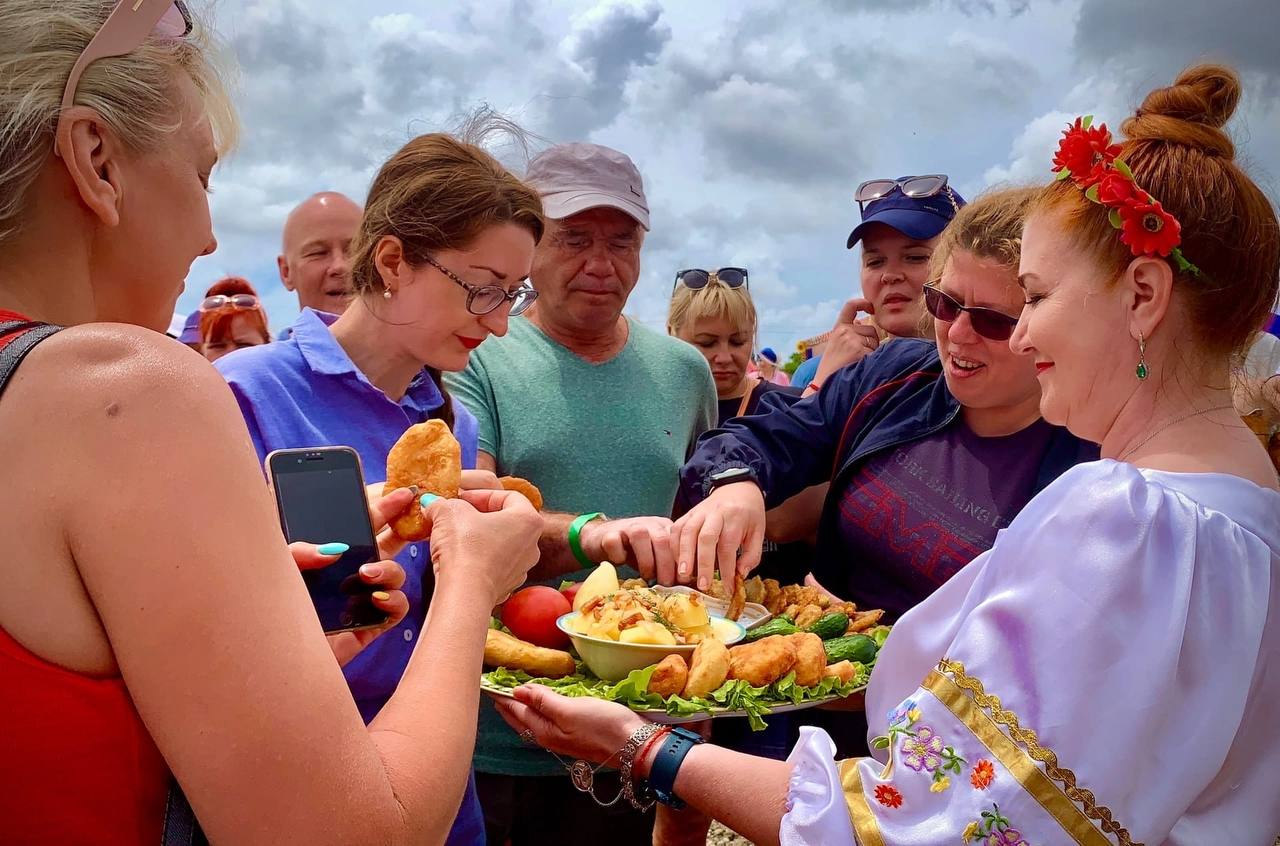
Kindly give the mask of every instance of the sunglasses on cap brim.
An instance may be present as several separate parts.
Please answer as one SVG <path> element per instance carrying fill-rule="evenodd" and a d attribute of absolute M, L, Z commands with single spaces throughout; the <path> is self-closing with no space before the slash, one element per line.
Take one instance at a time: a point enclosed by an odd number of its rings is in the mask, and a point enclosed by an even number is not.
<path fill-rule="evenodd" d="M 925 306 L 928 312 L 937 320 L 950 323 L 959 319 L 961 313 L 968 313 L 972 327 L 977 334 L 989 340 L 1001 342 L 1009 340 L 1017 326 L 1018 318 L 989 308 L 981 307 L 967 307 L 942 291 L 934 284 L 929 284 L 924 287 Z"/>
<path fill-rule="evenodd" d="M 743 287 L 749 288 L 748 279 L 748 272 L 745 268 L 735 267 L 726 267 L 711 271 L 696 268 L 682 270 L 676 273 L 673 292 L 681 285 L 689 289 L 694 290 L 705 288 L 713 278 L 722 284 L 732 289 Z"/>
<path fill-rule="evenodd" d="M 855 199 L 860 205 L 884 198 L 897 189 L 906 197 L 916 199 L 931 197 L 942 193 L 947 189 L 948 177 L 942 174 L 909 176 L 901 179 L 875 179 L 866 181 L 859 185 L 855 192 Z"/>
<path fill-rule="evenodd" d="M 73 104 L 80 79 L 89 65 L 100 59 L 126 55 L 140 47 L 153 35 L 162 40 L 176 40 L 186 37 L 192 30 L 192 19 L 185 3 L 180 0 L 121 0 L 75 62 L 64 89 L 58 125 L 59 130 L 63 115 Z M 55 153 L 57 150 L 57 128 L 55 134 Z"/>

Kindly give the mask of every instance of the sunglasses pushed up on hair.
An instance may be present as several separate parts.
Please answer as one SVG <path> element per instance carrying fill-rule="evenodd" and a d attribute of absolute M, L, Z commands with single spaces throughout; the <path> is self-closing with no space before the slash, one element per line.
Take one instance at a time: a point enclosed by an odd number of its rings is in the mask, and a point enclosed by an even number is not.
<path fill-rule="evenodd" d="M 968 313 L 972 327 L 976 333 L 986 339 L 999 342 L 1008 341 L 1016 328 L 1019 318 L 986 307 L 967 307 L 942 291 L 933 283 L 924 286 L 925 305 L 928 312 L 937 320 L 950 323 L 959 319 L 961 313 Z"/>
<path fill-rule="evenodd" d="M 697 290 L 706 287 L 714 279 L 732 289 L 743 287 L 749 288 L 748 279 L 748 272 L 745 268 L 735 267 L 726 267 L 711 271 L 695 268 L 682 270 L 676 273 L 673 294 L 680 285 L 692 290 Z"/>
<path fill-rule="evenodd" d="M 60 127 L 65 112 L 73 105 L 81 77 L 90 64 L 101 59 L 127 55 L 140 47 L 151 38 L 166 41 L 180 40 L 192 33 L 193 21 L 183 0 L 124 0 L 116 5 L 77 59 L 65 84 L 58 121 Z M 54 152 L 58 152 L 56 138 L 59 131 L 55 128 Z"/>
<path fill-rule="evenodd" d="M 201 302 L 200 311 L 212 311 L 224 308 L 243 310 L 253 309 L 259 307 L 259 300 L 255 295 L 240 293 L 242 294 L 224 295 L 220 294 L 207 297 Z"/>

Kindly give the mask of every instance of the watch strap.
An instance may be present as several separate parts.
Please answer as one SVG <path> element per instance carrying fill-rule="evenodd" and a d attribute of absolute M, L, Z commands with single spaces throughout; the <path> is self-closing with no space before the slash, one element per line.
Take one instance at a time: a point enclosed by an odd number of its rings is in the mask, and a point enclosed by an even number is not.
<path fill-rule="evenodd" d="M 684 807 L 684 802 L 675 795 L 674 784 L 679 768 L 689 751 L 695 746 L 703 742 L 703 738 L 690 730 L 677 726 L 664 737 L 651 762 L 648 783 L 650 788 L 657 800 L 677 810 Z"/>

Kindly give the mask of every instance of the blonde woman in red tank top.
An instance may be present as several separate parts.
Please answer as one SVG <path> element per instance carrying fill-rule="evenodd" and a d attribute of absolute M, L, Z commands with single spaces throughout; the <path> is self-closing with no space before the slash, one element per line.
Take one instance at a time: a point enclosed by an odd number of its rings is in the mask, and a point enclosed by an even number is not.
<path fill-rule="evenodd" d="M 209 176 L 234 124 L 204 32 L 175 0 L 6 0 L 0 32 L 0 354 L 28 353 L 0 390 L 0 584 L 0 844 L 160 843 L 165 794 L 175 777 L 211 843 L 443 843 L 463 793 L 473 746 L 481 657 L 490 608 L 520 582 L 536 557 L 540 519 L 522 497 L 489 491 L 431 505 L 432 555 L 438 573 L 434 609 L 396 693 L 368 728 L 361 720 L 338 665 L 369 640 L 348 635 L 326 640 L 285 542 L 239 411 L 224 381 L 202 357 L 162 335 L 193 259 L 215 249 L 206 194 Z M 384 561 L 378 583 L 397 589 L 403 571 Z M 406 495 L 382 501 L 390 510 L 409 506 Z M 403 614 L 398 590 L 383 606 Z M 28 323 L 64 326 L 50 337 Z"/>

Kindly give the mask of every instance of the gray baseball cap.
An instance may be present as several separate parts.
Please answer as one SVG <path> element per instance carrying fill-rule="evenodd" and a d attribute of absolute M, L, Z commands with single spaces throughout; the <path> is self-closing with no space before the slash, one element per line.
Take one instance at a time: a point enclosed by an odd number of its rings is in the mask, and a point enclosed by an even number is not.
<path fill-rule="evenodd" d="M 546 217 L 559 220 L 592 208 L 607 207 L 618 209 L 635 219 L 645 230 L 649 230 L 649 210 L 644 193 L 642 178 L 633 161 L 625 154 L 604 146 L 587 143 L 570 143 L 551 147 L 531 160 L 525 180 L 540 193 Z"/>

